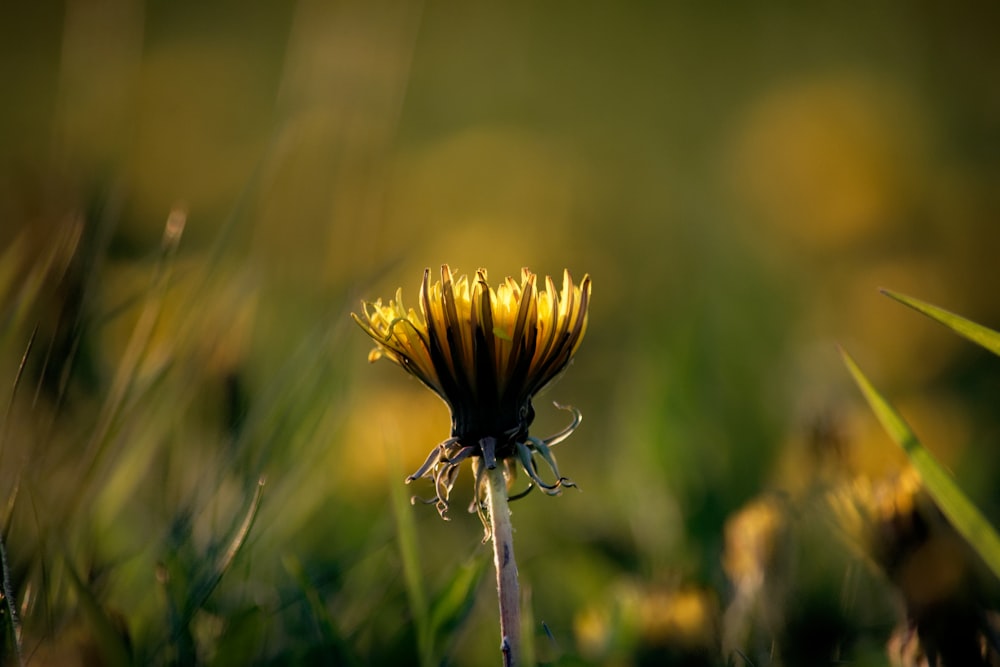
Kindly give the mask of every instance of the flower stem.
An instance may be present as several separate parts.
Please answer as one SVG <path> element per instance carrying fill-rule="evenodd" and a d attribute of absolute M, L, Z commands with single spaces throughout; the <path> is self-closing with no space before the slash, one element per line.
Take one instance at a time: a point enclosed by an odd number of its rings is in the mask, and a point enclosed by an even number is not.
<path fill-rule="evenodd" d="M 506 484 L 502 465 L 486 471 L 487 502 L 494 550 L 494 560 L 497 576 L 497 584 L 500 612 L 501 646 L 504 667 L 517 667 L 520 663 L 521 642 L 518 576 L 513 547 L 513 531 L 508 504 Z"/>

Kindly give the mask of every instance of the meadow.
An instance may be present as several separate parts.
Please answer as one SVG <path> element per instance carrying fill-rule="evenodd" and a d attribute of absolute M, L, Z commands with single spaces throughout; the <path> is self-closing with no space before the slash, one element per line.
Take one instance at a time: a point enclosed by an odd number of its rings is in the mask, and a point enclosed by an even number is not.
<path fill-rule="evenodd" d="M 430 480 L 404 481 L 450 433 L 449 407 L 387 360 L 367 361 L 374 342 L 350 318 L 368 302 L 400 295 L 416 308 L 424 268 L 473 275 L 482 266 L 494 284 L 528 267 L 539 276 L 593 281 L 586 334 L 564 374 L 534 398 L 534 436 L 555 434 L 573 418 L 552 403 L 578 408 L 583 422 L 554 452 L 561 474 L 577 484 L 552 497 L 536 490 L 511 504 L 521 589 L 524 665 L 636 665 L 1000 665 L 997 575 L 990 526 L 1000 524 L 1000 360 L 967 324 L 927 316 L 878 291 L 886 288 L 1000 330 L 996 258 L 1000 243 L 1000 51 L 993 34 L 1000 10 L 986 4 L 944 8 L 925 3 L 722 6 L 641 3 L 240 2 L 42 2 L 0 6 L 0 550 L 2 569 L 0 663 L 15 665 L 497 665 L 500 660 L 492 554 L 475 511 L 471 466 L 459 471 L 447 517 L 410 497 L 434 497 Z M 913 429 L 888 434 L 840 350 Z"/>

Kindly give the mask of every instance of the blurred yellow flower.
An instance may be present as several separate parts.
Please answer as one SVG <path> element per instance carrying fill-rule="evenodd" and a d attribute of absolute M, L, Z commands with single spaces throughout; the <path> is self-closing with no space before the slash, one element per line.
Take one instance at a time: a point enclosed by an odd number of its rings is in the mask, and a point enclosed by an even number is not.
<path fill-rule="evenodd" d="M 720 627 L 719 605 L 714 593 L 706 589 L 687 585 L 677 587 L 635 582 L 623 582 L 612 588 L 612 598 L 593 603 L 577 612 L 573 624 L 578 650 L 588 664 L 617 665 L 635 664 L 637 655 L 639 664 L 678 664 L 691 665 L 714 664 L 712 657 L 718 650 Z"/>
<path fill-rule="evenodd" d="M 994 577 L 985 570 L 981 559 L 949 522 L 924 488 L 918 472 L 911 466 L 896 474 L 882 479 L 860 477 L 829 494 L 828 499 L 833 515 L 848 541 L 866 560 L 885 575 L 901 596 L 906 613 L 886 647 L 894 665 L 1000 665 L 1000 655 L 993 640 L 995 629 L 992 592 Z"/>
<path fill-rule="evenodd" d="M 482 499 L 484 472 L 502 462 L 508 487 L 513 483 L 519 462 L 534 484 L 553 495 L 572 483 L 559 475 L 550 447 L 566 438 L 580 424 L 580 413 L 572 407 L 574 421 L 564 430 L 544 440 L 530 436 L 528 430 L 534 418 L 533 397 L 567 367 L 582 340 L 587 326 L 591 281 L 586 275 L 578 286 L 564 270 L 562 290 L 557 291 L 551 278 L 546 277 L 544 290 L 536 287 L 536 275 L 523 268 L 520 284 L 509 277 L 494 290 L 488 283 L 486 270 L 480 269 L 471 280 L 464 275 L 455 278 L 447 264 L 441 268 L 441 280 L 431 284 L 429 268 L 424 272 L 418 312 L 403 305 L 400 289 L 387 305 L 381 300 L 363 303 L 362 315 L 351 315 L 377 343 L 369 358 L 372 362 L 384 356 L 398 364 L 442 398 L 452 411 L 451 436 L 434 448 L 423 465 L 407 481 L 425 477 L 434 480 L 438 510 L 444 515 L 460 463 L 469 457 L 474 460 L 477 499 Z M 538 476 L 536 457 L 540 457 L 558 478 L 550 485 Z"/>
<path fill-rule="evenodd" d="M 779 496 L 763 494 L 752 499 L 727 518 L 724 527 L 724 550 L 722 558 L 723 569 L 732 585 L 732 595 L 723 617 L 722 649 L 725 656 L 735 656 L 749 649 L 756 635 L 777 636 L 784 626 L 793 570 L 792 555 L 792 537 L 788 507 Z"/>

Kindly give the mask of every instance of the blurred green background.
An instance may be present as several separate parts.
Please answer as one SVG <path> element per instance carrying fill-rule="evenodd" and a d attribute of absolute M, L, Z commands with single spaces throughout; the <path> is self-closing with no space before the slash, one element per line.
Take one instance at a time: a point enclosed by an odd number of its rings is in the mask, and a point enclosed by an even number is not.
<path fill-rule="evenodd" d="M 837 356 L 835 342 L 847 346 L 994 522 L 1000 515 L 996 453 L 998 360 L 878 294 L 879 286 L 915 295 L 996 328 L 1000 320 L 996 275 L 1000 205 L 1000 9 L 990 3 L 946 7 L 932 3 L 630 3 L 148 2 L 5 3 L 0 9 L 0 271 L 3 432 L 0 469 L 5 544 L 21 615 L 24 650 L 36 664 L 113 663 L 117 636 L 136 662 L 403 664 L 415 663 L 414 602 L 404 576 L 400 523 L 415 524 L 418 575 L 428 596 L 463 589 L 456 576 L 488 558 L 477 519 L 464 513 L 472 481 L 459 482 L 449 524 L 426 506 L 393 510 L 393 493 L 433 495 L 401 481 L 449 431 L 446 406 L 390 364 L 365 362 L 370 342 L 348 319 L 361 300 L 392 296 L 397 286 L 414 306 L 423 267 L 488 268 L 494 281 L 528 266 L 538 274 L 589 273 L 595 286 L 588 335 L 568 373 L 535 401 L 539 436 L 557 431 L 567 419 L 550 400 L 579 406 L 584 424 L 558 452 L 562 471 L 581 486 L 553 499 L 536 493 L 513 505 L 522 585 L 529 589 L 536 657 L 547 664 L 723 664 L 734 642 L 760 666 L 776 636 L 786 664 L 823 664 L 836 653 L 854 664 L 878 664 L 897 616 L 893 589 L 858 563 L 822 500 L 827 489 L 899 471 L 902 460 L 863 406 Z M 795 564 L 777 572 L 754 612 L 732 611 L 742 589 L 724 565 L 727 520 L 756 497 L 780 506 Z M 441 656 L 460 666 L 497 663 L 496 603 L 487 571 L 469 614 L 457 603 L 439 639 Z M 162 240 L 168 216 L 185 224 L 176 248 Z M 797 663 L 795 636 L 818 653 Z M 260 478 L 267 479 L 256 513 L 252 499 Z M 8 608 L 5 656 L 14 656 Z"/>

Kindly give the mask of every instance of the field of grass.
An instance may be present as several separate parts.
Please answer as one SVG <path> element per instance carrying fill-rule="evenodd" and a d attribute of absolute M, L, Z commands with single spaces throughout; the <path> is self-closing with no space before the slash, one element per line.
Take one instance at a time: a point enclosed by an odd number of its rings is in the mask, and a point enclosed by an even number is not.
<path fill-rule="evenodd" d="M 520 583 L 525 665 L 655 665 L 1000 665 L 996 526 L 1000 521 L 1000 365 L 991 334 L 924 306 L 932 303 L 995 330 L 1000 327 L 996 258 L 1000 243 L 1000 52 L 996 8 L 844 5 L 719 7 L 645 3 L 506 5 L 366 2 L 42 2 L 0 7 L 0 422 L 0 665 L 501 665 L 492 551 L 474 511 L 472 466 L 459 472 L 447 518 L 409 498 L 435 496 L 430 480 L 403 481 L 450 432 L 448 407 L 387 360 L 368 364 L 372 342 L 350 317 L 365 302 L 401 293 L 415 307 L 423 269 L 488 270 L 492 282 L 530 267 L 539 277 L 590 274 L 593 290 L 586 336 L 566 372 L 534 399 L 533 436 L 556 434 L 572 417 L 552 403 L 579 408 L 583 423 L 556 451 L 560 472 L 578 485 L 552 497 L 536 491 L 511 504 Z"/>

